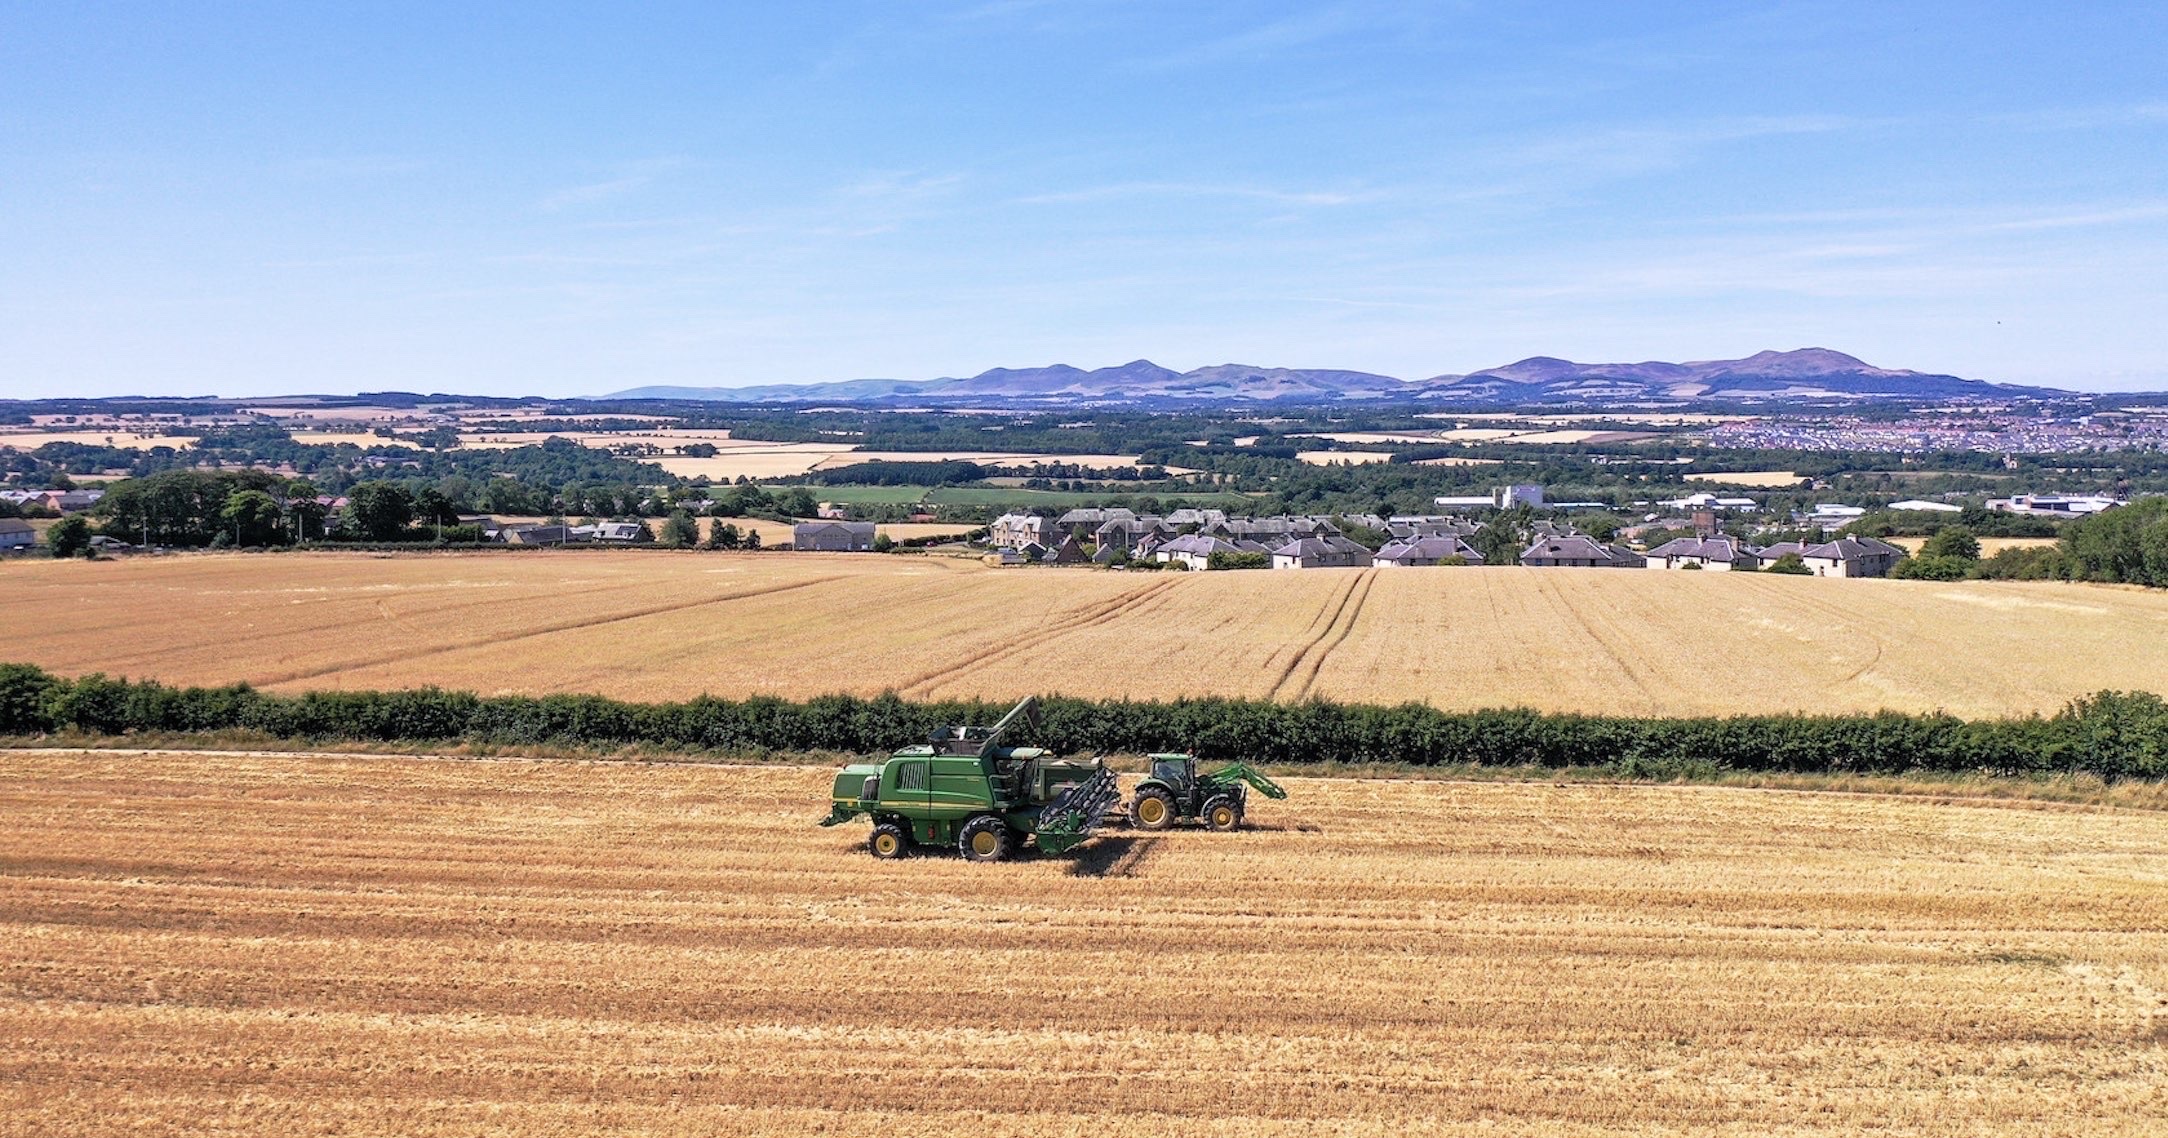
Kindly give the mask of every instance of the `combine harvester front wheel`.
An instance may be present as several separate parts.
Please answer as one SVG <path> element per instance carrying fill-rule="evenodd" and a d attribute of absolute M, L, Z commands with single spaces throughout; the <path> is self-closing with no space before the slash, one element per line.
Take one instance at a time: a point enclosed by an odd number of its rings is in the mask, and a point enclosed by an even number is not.
<path fill-rule="evenodd" d="M 1009 856 L 1013 843 L 1009 828 L 1000 819 L 990 816 L 981 816 L 966 823 L 959 836 L 959 849 L 965 859 L 976 862 L 990 862 L 1003 860 Z"/>
<path fill-rule="evenodd" d="M 901 859 L 909 854 L 911 846 L 910 836 L 902 826 L 894 823 L 885 823 L 875 827 L 868 841 L 868 847 L 873 856 L 883 859 Z"/>

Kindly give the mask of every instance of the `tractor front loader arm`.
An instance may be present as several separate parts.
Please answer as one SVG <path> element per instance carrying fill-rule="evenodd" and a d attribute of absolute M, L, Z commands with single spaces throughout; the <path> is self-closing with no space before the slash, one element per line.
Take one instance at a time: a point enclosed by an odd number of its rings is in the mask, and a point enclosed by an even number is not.
<path fill-rule="evenodd" d="M 1238 762 L 1202 776 L 1201 780 L 1216 788 L 1230 786 L 1237 782 L 1246 783 L 1271 799 L 1284 799 L 1288 796 L 1285 789 L 1262 773 L 1244 763 Z"/>

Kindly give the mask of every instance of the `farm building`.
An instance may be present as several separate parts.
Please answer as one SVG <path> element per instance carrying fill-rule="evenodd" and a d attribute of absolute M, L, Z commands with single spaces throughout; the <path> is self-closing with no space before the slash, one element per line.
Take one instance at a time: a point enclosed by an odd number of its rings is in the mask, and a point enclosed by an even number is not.
<path fill-rule="evenodd" d="M 24 506 L 36 506 L 64 513 L 76 512 L 90 508 L 104 497 L 103 489 L 48 490 L 18 490 L 0 491 L 0 498 Z"/>
<path fill-rule="evenodd" d="M 2125 504 L 2122 499 L 2104 496 L 2019 495 L 2004 499 L 1989 499 L 1985 507 L 1992 511 L 2040 516 L 2061 517 L 2085 516 Z"/>
<path fill-rule="evenodd" d="M 644 522 L 604 522 L 595 526 L 595 539 L 598 543 L 617 544 L 635 544 L 650 543 L 654 541 L 654 535 Z"/>
<path fill-rule="evenodd" d="M 1755 510 L 1760 506 L 1754 499 L 1742 496 L 1727 496 L 1706 492 L 1697 492 L 1683 498 L 1658 502 L 1659 507 L 1674 510 Z"/>
<path fill-rule="evenodd" d="M 878 527 L 873 522 L 814 521 L 794 524 L 792 534 L 792 548 L 797 551 L 871 552 Z"/>
<path fill-rule="evenodd" d="M 1572 535 L 1538 540 L 1520 555 L 1519 561 L 1523 566 L 1551 568 L 1580 567 L 1613 568 L 1645 568 L 1646 562 L 1642 555 L 1619 546 L 1602 544 L 1586 536 Z"/>
<path fill-rule="evenodd" d="M 22 520 L 13 518 L 0 518 L 0 550 L 19 549 L 35 544 L 36 534 L 34 527 Z"/>
<path fill-rule="evenodd" d="M 1484 563 L 1483 555 L 1457 537 L 1427 536 L 1391 542 L 1385 545 L 1375 555 L 1374 564 L 1381 568 L 1392 567 L 1426 567 L 1450 563 L 1457 558 L 1459 564 L 1480 565 Z"/>
<path fill-rule="evenodd" d="M 503 531 L 503 539 L 507 544 L 533 546 L 559 546 L 591 538 L 591 532 L 584 536 L 575 533 L 575 529 L 585 529 L 589 527 L 569 527 L 560 523 L 514 527 Z"/>

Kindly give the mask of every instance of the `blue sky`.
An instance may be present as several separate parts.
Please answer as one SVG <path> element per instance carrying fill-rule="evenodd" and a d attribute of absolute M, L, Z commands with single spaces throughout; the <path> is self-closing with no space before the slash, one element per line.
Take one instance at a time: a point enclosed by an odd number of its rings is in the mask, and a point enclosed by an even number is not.
<path fill-rule="evenodd" d="M 0 2 L 0 396 L 399 390 L 576 395 L 655 383 L 707 385 L 949 375 L 1056 362 L 1340 366 L 1418 378 L 1546 354 L 1590 361 L 1722 358 L 1769 348 L 1832 346 L 1886 366 L 2091 388 L 2168 387 L 2168 5 L 2130 3 L 1131 3 L 1118 0 L 968 0 L 955 4 L 330 5 Z"/>

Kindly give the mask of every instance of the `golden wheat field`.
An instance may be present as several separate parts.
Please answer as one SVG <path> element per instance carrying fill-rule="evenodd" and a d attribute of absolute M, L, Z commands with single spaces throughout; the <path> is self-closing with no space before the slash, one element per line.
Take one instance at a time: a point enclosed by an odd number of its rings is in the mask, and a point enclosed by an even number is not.
<path fill-rule="evenodd" d="M 715 1134 L 1224 1135 L 2155 1135 L 2168 1125 L 2168 815 L 1745 790 L 1290 779 L 1291 800 L 1257 804 L 1243 833 L 1109 834 L 1069 856 L 979 866 L 944 855 L 882 864 L 860 852 L 864 829 L 816 828 L 828 773 L 814 769 L 362 758 L 7 752 L 0 764 L 0 1134 L 376 1135 Z"/>
<path fill-rule="evenodd" d="M 1939 709 L 1970 716 L 2053 710 L 2070 697 L 2104 689 L 2168 690 L 2168 593 L 2053 582 L 1919 582 L 1608 570 L 1398 569 L 1143 574 L 1072 568 L 993 569 L 968 559 L 844 554 L 541 551 L 436 555 L 199 555 L 92 562 L 34 561 L 0 564 L 0 616 L 12 632 L 1 656 L 75 674 L 93 671 L 193 684 L 251 683 L 276 690 L 440 685 L 491 693 L 586 692 L 638 699 L 844 692 L 1006 700 L 1028 692 L 1159 699 L 1190 695 L 1428 702 L 1446 708 L 1509 706 L 1640 714 Z"/>

